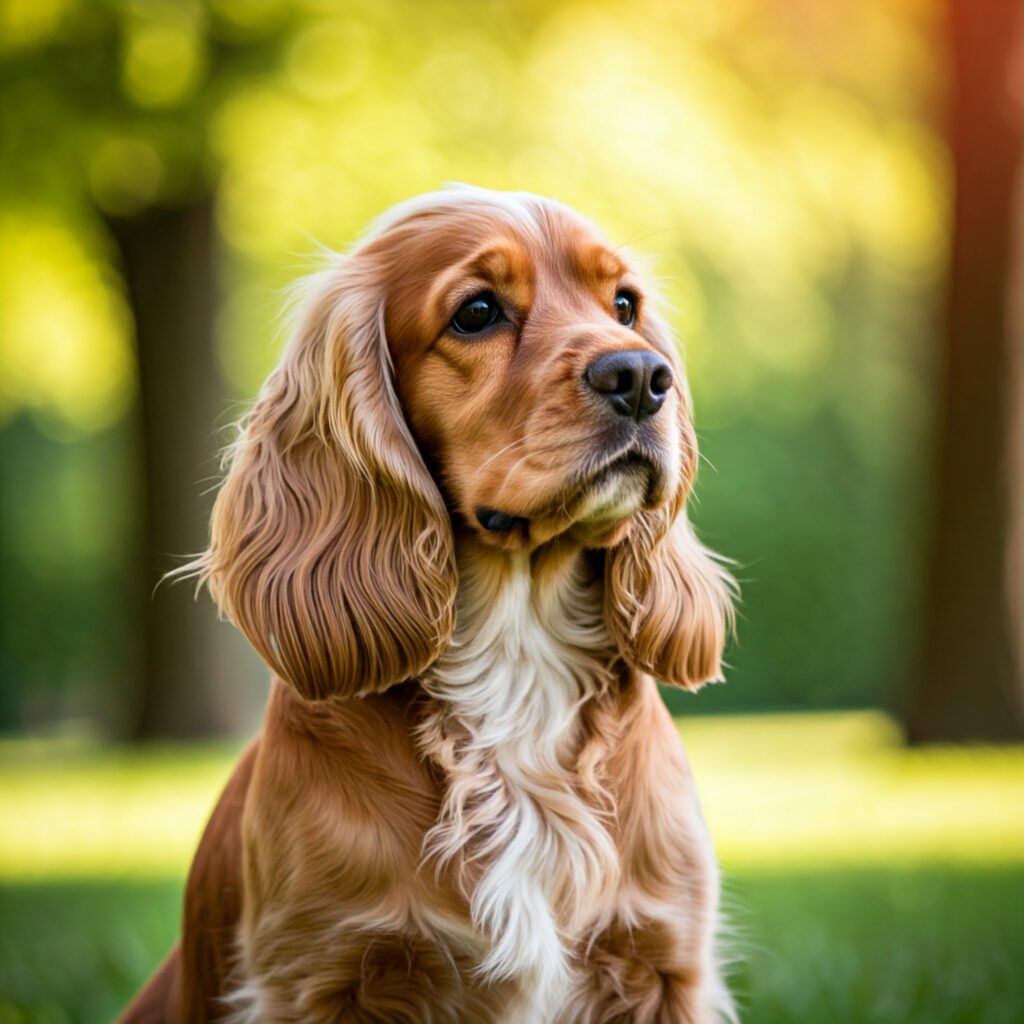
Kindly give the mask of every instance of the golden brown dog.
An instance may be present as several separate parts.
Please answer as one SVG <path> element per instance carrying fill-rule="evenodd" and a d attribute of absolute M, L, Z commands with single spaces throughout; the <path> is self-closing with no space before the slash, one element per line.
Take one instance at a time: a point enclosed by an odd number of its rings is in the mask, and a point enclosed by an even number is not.
<path fill-rule="evenodd" d="M 386 216 L 354 251 L 308 282 L 289 345 L 246 420 L 215 508 L 210 548 L 194 568 L 275 672 L 264 730 L 244 755 L 207 828 L 188 880 L 181 942 L 125 1015 L 125 1021 L 410 1022 L 709 1022 L 733 1018 L 713 951 L 718 875 L 684 752 L 652 677 L 690 689 L 717 677 L 731 614 L 732 581 L 695 538 L 684 509 L 698 460 L 687 388 L 672 336 L 631 262 L 569 208 L 534 196 L 461 188 L 410 200 Z"/>

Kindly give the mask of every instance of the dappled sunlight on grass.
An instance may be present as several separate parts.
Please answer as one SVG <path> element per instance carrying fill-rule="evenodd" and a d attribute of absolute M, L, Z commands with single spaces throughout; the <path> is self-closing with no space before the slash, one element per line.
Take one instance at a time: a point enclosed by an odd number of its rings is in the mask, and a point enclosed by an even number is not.
<path fill-rule="evenodd" d="M 904 750 L 891 720 L 877 711 L 804 715 L 680 719 L 680 727 L 694 766 L 704 809 L 725 870 L 862 866 L 925 861 L 1004 864 L 1024 863 L 1024 748 Z M 180 877 L 186 870 L 206 817 L 238 754 L 237 747 L 189 746 L 134 750 L 59 743 L 14 741 L 0 744 L 0 814 L 8 825 L 0 836 L 0 876 L 10 879 L 108 877 Z"/>
<path fill-rule="evenodd" d="M 106 877 L 179 877 L 186 871 L 207 817 L 239 751 L 237 747 L 197 745 L 134 749 L 99 748 L 79 744 L 15 741 L 0 744 L 0 812 L 9 826 L 0 835 L 0 878 Z"/>
<path fill-rule="evenodd" d="M 895 722 L 881 712 L 843 712 L 837 713 L 680 719 L 679 726 L 693 764 L 704 811 L 724 868 L 759 869 L 778 867 L 852 867 L 924 861 L 1005 864 L 1024 862 L 1024 748 L 953 747 L 909 750 L 901 746 Z"/>
<path fill-rule="evenodd" d="M 736 967 L 731 980 L 746 1019 L 763 1024 L 828 1021 L 832 1024 L 1016 1024 L 1024 991 L 1019 967 L 1024 931 L 1019 909 L 1024 886 L 1024 748 L 904 750 L 892 719 L 875 712 L 681 719 L 679 724 L 696 771 L 702 801 L 725 871 L 724 901 Z M 0 744 L 0 1002 L 0 1021 L 100 1023 L 112 1019 L 174 941 L 179 929 L 181 883 L 207 815 L 239 752 L 238 746 L 191 745 L 136 749 L 98 747 L 85 741 L 17 741 Z"/>

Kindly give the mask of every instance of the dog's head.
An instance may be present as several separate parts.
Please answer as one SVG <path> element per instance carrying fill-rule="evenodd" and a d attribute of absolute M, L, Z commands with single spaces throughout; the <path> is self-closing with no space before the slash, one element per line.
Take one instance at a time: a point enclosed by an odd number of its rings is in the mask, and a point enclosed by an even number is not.
<path fill-rule="evenodd" d="M 422 672 L 439 655 L 452 631 L 455 588 L 454 535 L 465 530 L 497 549 L 531 551 L 556 540 L 603 552 L 607 621 L 626 661 L 669 682 L 690 687 L 717 676 L 731 609 L 730 579 L 693 536 L 684 509 L 697 464 L 686 379 L 671 335 L 636 269 L 587 222 L 563 205 L 529 195 L 458 189 L 414 199 L 388 214 L 355 250 L 307 282 L 290 343 L 246 420 L 214 511 L 211 546 L 201 564 L 216 599 L 278 673 L 310 699 L 371 692 Z"/>

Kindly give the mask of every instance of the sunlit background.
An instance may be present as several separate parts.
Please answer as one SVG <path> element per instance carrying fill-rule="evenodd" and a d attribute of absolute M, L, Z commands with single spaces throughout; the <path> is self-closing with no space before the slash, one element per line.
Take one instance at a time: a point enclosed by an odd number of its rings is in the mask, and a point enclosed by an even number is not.
<path fill-rule="evenodd" d="M 941 474 L 956 170 L 948 113 L 957 59 L 945 0 L 636 0 L 632 3 L 267 0 L 0 0 L 0 731 L 0 1021 L 107 1021 L 174 941 L 182 879 L 204 818 L 242 740 L 258 728 L 267 673 L 232 630 L 182 587 L 153 589 L 160 575 L 202 544 L 219 447 L 281 350 L 281 295 L 320 244 L 343 249 L 386 206 L 451 180 L 553 195 L 592 217 L 612 240 L 646 255 L 669 301 L 689 368 L 703 456 L 695 516 L 704 539 L 736 560 L 745 595 L 726 686 L 667 698 L 689 747 L 727 878 L 739 999 L 753 1022 L 1018 1022 L 1024 1010 L 1024 748 L 905 746 L 911 739 L 985 740 L 985 728 L 928 731 L 929 690 L 921 678 L 935 624 L 936 475 Z M 987 273 L 1008 272 L 995 227 L 978 244 Z M 1024 727 L 1021 695 L 991 737 L 1007 740 Z M 1010 3 L 985 0 L 976 16 L 1005 20 Z M 989 404 L 983 386 L 969 412 L 981 419 Z"/>

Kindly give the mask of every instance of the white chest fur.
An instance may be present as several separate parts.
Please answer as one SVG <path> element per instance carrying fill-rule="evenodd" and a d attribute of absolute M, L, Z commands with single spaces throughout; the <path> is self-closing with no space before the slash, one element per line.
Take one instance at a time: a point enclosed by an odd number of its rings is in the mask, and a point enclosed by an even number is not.
<path fill-rule="evenodd" d="M 570 944 L 583 937 L 618 880 L 618 857 L 607 827 L 609 809 L 600 792 L 584 785 L 576 769 L 582 737 L 581 706 L 609 685 L 614 651 L 603 621 L 600 584 L 586 582 L 583 567 L 572 561 L 535 579 L 525 555 L 518 561 L 461 560 L 455 637 L 422 684 L 437 702 L 420 735 L 424 750 L 445 770 L 448 786 L 440 820 L 428 836 L 427 854 L 435 863 L 459 866 L 467 885 L 473 923 L 486 939 L 488 951 L 480 967 L 486 978 L 519 980 L 531 999 L 523 1018 L 543 1007 L 546 1016 L 564 998 L 571 976 Z"/>

